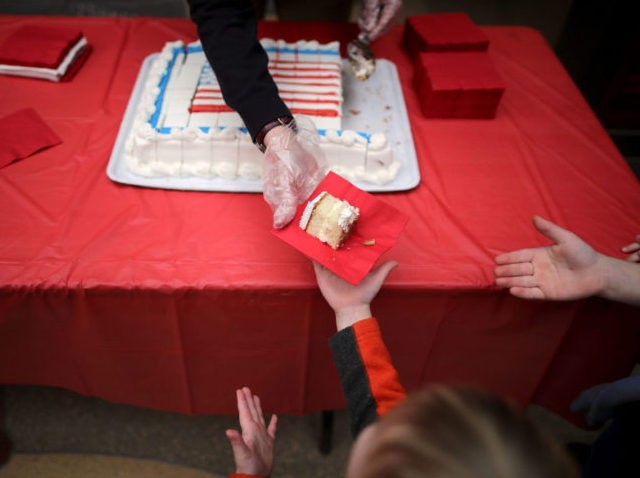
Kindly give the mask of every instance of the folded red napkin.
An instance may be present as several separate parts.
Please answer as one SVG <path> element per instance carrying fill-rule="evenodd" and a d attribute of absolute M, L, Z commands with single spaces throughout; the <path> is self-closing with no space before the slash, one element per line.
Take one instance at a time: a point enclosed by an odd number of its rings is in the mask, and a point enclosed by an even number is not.
<path fill-rule="evenodd" d="M 63 75 L 60 79 L 61 82 L 71 81 L 78 72 L 89 56 L 92 51 L 92 46 L 87 44 L 84 48 L 82 48 L 72 60 L 69 66 L 66 70 Z"/>
<path fill-rule="evenodd" d="M 70 50 L 82 37 L 82 32 L 74 28 L 54 27 L 35 24 L 29 24 L 20 27 L 0 45 L 0 64 L 22 66 L 46 68 L 57 68 Z"/>
<path fill-rule="evenodd" d="M 405 46 L 412 56 L 422 51 L 483 51 L 488 49 L 489 40 L 475 23 L 464 12 L 429 14 L 412 16 L 406 19 L 404 38 Z"/>
<path fill-rule="evenodd" d="M 41 118 L 36 111 L 30 108 L 26 108 L 1 118 L 0 119 L 0 168 L 4 167 L 13 162 L 27 157 L 41 150 L 61 143 L 62 141 L 49 127 Z"/>
<path fill-rule="evenodd" d="M 325 191 L 338 198 L 346 201 L 360 209 L 360 216 L 352 233 L 340 249 L 336 250 L 312 236 L 298 226 L 307 203 L 300 206 L 292 222 L 283 229 L 272 229 L 273 234 L 280 238 L 310 258 L 315 260 L 352 284 L 358 284 L 371 269 L 380 256 L 394 245 L 408 220 L 407 216 L 370 194 L 356 187 L 335 173 L 330 172 L 311 195 L 311 199 L 315 198 L 320 192 Z"/>
<path fill-rule="evenodd" d="M 415 86 L 423 114 L 431 118 L 481 118 L 490 119 L 495 117 L 498 106 L 505 89 L 505 83 L 494 67 L 493 63 L 486 52 L 455 52 L 453 53 L 420 53 L 416 59 Z"/>

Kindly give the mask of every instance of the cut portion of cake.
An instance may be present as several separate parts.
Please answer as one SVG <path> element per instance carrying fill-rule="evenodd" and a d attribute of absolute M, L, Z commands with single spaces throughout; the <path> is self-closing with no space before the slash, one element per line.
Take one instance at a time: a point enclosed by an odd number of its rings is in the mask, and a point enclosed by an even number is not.
<path fill-rule="evenodd" d="M 321 241 L 328 244 L 334 249 L 339 249 L 351 233 L 359 216 L 360 212 L 359 208 L 352 206 L 346 201 L 339 199 L 324 191 L 307 203 L 299 224 L 300 228 Z"/>

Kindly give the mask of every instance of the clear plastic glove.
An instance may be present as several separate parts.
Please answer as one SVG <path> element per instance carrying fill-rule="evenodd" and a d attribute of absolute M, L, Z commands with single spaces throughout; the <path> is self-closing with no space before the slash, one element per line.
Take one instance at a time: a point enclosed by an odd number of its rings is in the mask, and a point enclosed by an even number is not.
<path fill-rule="evenodd" d="M 263 170 L 263 193 L 265 201 L 269 204 L 273 212 L 273 227 L 280 228 L 286 226 L 294 217 L 298 205 L 306 201 L 316 187 L 326 174 L 326 162 L 323 154 L 317 142 L 317 134 L 314 127 L 309 125 L 304 119 L 297 118 L 297 132 L 292 128 L 288 126 L 277 127 L 270 131 L 265 139 L 266 147 Z"/>
<path fill-rule="evenodd" d="M 402 6 L 402 0 L 363 0 L 360 15 L 358 19 L 358 23 L 360 30 L 366 34 L 371 42 L 375 40 L 389 29 L 393 23 Z"/>
<path fill-rule="evenodd" d="M 640 376 L 632 376 L 614 382 L 597 385 L 582 392 L 576 400 L 571 404 L 570 409 L 574 412 L 584 412 L 587 423 L 592 426 L 596 426 L 600 425 L 612 417 L 615 408 L 626 403 L 640 400 Z"/>

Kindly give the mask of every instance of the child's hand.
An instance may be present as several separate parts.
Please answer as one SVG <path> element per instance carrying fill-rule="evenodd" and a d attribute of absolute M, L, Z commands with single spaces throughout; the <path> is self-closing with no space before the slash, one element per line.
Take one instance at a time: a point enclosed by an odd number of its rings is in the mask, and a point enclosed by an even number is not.
<path fill-rule="evenodd" d="M 242 430 L 242 435 L 236 430 L 227 430 L 226 434 L 232 446 L 237 473 L 241 474 L 269 476 L 271 472 L 274 458 L 274 450 L 277 422 L 277 416 L 273 415 L 267 428 L 260 403 L 259 397 L 252 394 L 249 388 L 245 387 L 241 390 L 236 390 L 240 425 Z"/>
<path fill-rule="evenodd" d="M 388 261 L 369 273 L 358 285 L 353 285 L 342 279 L 325 267 L 314 261 L 314 269 L 319 287 L 324 297 L 335 312 L 338 331 L 348 327 L 360 320 L 371 317 L 370 303 L 377 294 L 390 271 L 399 264 L 395 261 Z"/>

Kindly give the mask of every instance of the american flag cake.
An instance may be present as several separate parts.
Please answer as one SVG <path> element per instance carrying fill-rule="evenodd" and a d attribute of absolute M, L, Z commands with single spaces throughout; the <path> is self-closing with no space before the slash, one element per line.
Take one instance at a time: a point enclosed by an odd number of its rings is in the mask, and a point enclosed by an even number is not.
<path fill-rule="evenodd" d="M 187 45 L 178 41 L 167 43 L 151 65 L 136 111 L 134 122 L 125 144 L 125 159 L 129 170 L 135 174 L 150 177 L 188 177 L 261 179 L 263 155 L 252 143 L 239 115 L 224 102 L 214 71 L 209 64 L 199 41 Z M 310 118 L 317 130 L 318 142 L 326 157 L 329 168 L 348 178 L 381 184 L 393 180 L 399 168 L 384 134 L 342 130 L 342 64 L 338 41 L 322 45 L 316 41 L 299 41 L 291 44 L 281 40 L 263 39 L 261 43 L 269 58 L 269 70 L 278 88 L 280 95 L 294 116 Z"/>

